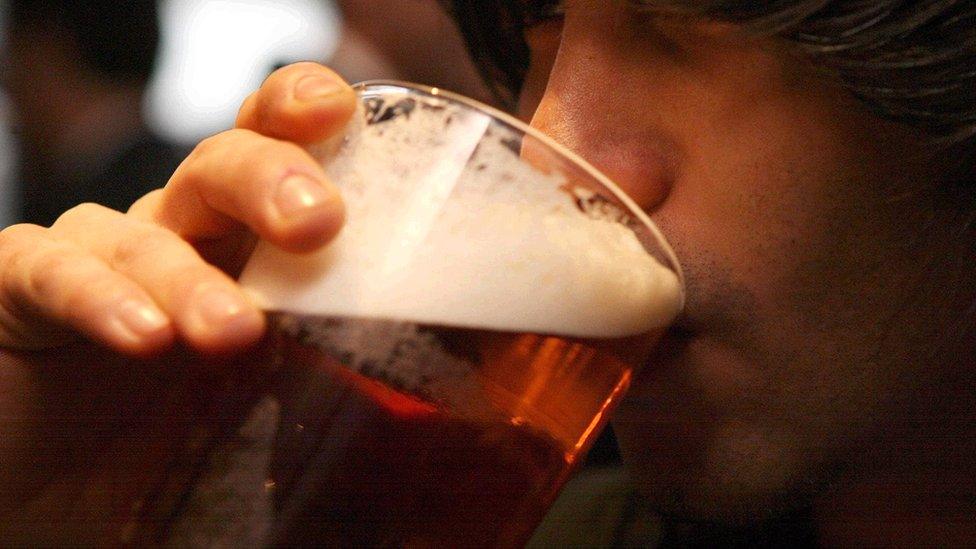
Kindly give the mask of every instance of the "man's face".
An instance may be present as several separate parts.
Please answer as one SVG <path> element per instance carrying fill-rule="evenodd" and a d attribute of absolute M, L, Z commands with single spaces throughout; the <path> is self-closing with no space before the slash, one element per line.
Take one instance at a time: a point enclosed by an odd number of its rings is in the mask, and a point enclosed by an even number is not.
<path fill-rule="evenodd" d="M 524 116 L 606 172 L 654 218 L 676 250 L 686 272 L 688 301 L 685 314 L 641 373 L 614 425 L 639 486 L 667 513 L 736 522 L 769 515 L 802 503 L 883 426 L 872 417 L 894 417 L 892 396 L 907 372 L 889 357 L 903 351 L 887 332 L 918 272 L 906 247 L 919 216 L 902 191 L 929 179 L 909 132 L 872 116 L 826 74 L 820 73 L 775 41 L 749 38 L 732 26 L 637 13 L 623 1 L 570 0 L 563 23 L 546 23 L 528 32 L 534 58 L 520 107 Z"/>

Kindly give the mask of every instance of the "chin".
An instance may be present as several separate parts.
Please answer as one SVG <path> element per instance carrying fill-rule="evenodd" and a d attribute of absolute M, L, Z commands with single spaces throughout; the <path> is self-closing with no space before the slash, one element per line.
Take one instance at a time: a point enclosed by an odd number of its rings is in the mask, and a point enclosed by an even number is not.
<path fill-rule="evenodd" d="M 675 330 L 668 335 L 635 381 L 630 393 L 615 414 L 613 424 L 628 469 L 636 488 L 662 515 L 684 521 L 707 522 L 738 528 L 794 515 L 809 506 L 815 487 L 823 485 L 823 476 L 803 473 L 811 458 L 799 450 L 789 429 L 774 429 L 764 426 L 761 414 L 739 408 L 740 404 L 719 389 L 724 378 L 714 372 L 734 372 L 742 365 L 735 356 L 718 346 L 699 341 L 689 330 Z M 707 380 L 709 388 L 702 390 L 703 380 Z"/>

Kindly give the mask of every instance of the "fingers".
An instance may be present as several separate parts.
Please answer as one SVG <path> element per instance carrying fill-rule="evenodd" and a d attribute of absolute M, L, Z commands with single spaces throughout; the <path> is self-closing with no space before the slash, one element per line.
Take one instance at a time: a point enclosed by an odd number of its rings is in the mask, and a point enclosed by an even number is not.
<path fill-rule="evenodd" d="M 325 139 L 339 132 L 345 125 L 355 110 L 356 101 L 354 91 L 334 72 L 318 64 L 306 62 L 287 66 L 272 73 L 258 90 L 245 101 L 238 115 L 236 127 L 249 129 L 271 137 L 307 144 Z"/>
<path fill-rule="evenodd" d="M 169 345 L 173 338 L 173 330 L 168 317 L 139 285 L 111 268 L 104 262 L 76 245 L 49 237 L 45 229 L 32 225 L 17 225 L 6 228 L 0 235 L 0 264 L 5 265 L 0 280 L 0 342 L 3 346 L 24 349 L 44 348 L 63 339 L 56 329 L 61 326 L 75 330 L 100 343 L 131 355 L 150 355 Z"/>
<path fill-rule="evenodd" d="M 164 189 L 150 193 L 135 203 L 126 215 L 93 205 L 83 205 L 66 213 L 49 229 L 26 225 L 9 228 L 0 237 L 0 344 L 21 348 L 47 347 L 72 329 L 126 354 L 145 355 L 160 351 L 179 337 L 198 350 L 213 354 L 237 349 L 257 340 L 264 331 L 264 319 L 228 275 L 204 261 L 191 244 L 205 242 L 226 250 L 245 249 L 253 234 L 289 251 L 309 252 L 332 240 L 344 222 L 344 207 L 336 189 L 329 183 L 320 165 L 300 146 L 337 135 L 355 110 L 354 91 L 330 70 L 308 62 L 277 70 L 241 108 L 237 128 L 203 141 L 181 166 Z"/>
<path fill-rule="evenodd" d="M 232 130 L 204 140 L 178 169 L 164 190 L 150 195 L 135 204 L 129 212 L 138 217 L 146 216 L 190 240 L 207 239 L 222 236 L 243 224 L 260 237 L 284 249 L 295 252 L 307 252 L 322 246 L 338 233 L 344 220 L 344 207 L 338 191 L 327 179 L 322 168 L 306 151 L 294 144 L 265 137 L 248 130 Z"/>
<path fill-rule="evenodd" d="M 130 211 L 133 215 L 159 223 L 195 243 L 224 237 L 230 232 L 246 227 L 263 239 L 291 252 L 307 252 L 321 247 L 335 236 L 343 225 L 345 212 L 338 191 L 328 182 L 321 165 L 299 145 L 322 140 L 339 132 L 355 110 L 356 99 L 354 91 L 331 70 L 313 63 L 299 63 L 275 71 L 256 93 L 247 99 L 238 116 L 238 128 L 204 140 L 178 169 L 164 190 L 137 202 Z"/>
<path fill-rule="evenodd" d="M 220 354 L 244 347 L 256 341 L 264 331 L 264 316 L 254 307 L 233 280 L 217 268 L 204 262 L 191 245 L 167 229 L 93 204 L 86 204 L 67 211 L 50 229 L 50 237 L 87 251 L 117 275 L 111 278 L 114 284 L 120 276 L 128 280 L 124 298 L 99 298 L 109 309 L 102 314 L 112 317 L 129 314 L 130 302 L 139 297 L 137 312 L 147 315 L 151 304 L 172 324 L 172 330 L 192 347 L 207 354 Z M 63 274 L 59 274 L 49 281 L 49 287 L 63 286 L 69 294 L 77 285 L 73 265 L 67 265 Z M 73 318 L 64 311 L 54 295 L 53 318 Z M 91 293 L 112 294 L 108 287 L 99 285 Z M 98 314 L 87 311 L 78 318 L 98 319 Z M 150 350 L 155 342 L 146 340 L 139 344 Z M 40 300 L 45 299 L 32 293 L 27 299 Z"/>

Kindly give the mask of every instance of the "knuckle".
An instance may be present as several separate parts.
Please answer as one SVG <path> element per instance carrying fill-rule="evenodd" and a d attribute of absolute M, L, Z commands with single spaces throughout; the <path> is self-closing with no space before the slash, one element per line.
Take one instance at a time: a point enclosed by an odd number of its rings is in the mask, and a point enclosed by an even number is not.
<path fill-rule="evenodd" d="M 173 247 L 173 241 L 179 239 L 175 235 L 160 227 L 149 224 L 134 223 L 126 229 L 124 234 L 120 235 L 111 250 L 109 257 L 109 264 L 118 269 L 123 271 L 135 268 L 146 258 L 159 257 L 164 251 Z"/>
<path fill-rule="evenodd" d="M 4 267 L 0 272 L 0 290 L 7 299 L 12 298 L 17 299 L 27 294 L 29 284 L 25 283 L 31 271 L 31 265 L 38 253 L 36 237 L 46 230 L 38 226 L 26 224 L 11 225 L 0 232 L 0 262 Z"/>
<path fill-rule="evenodd" d="M 255 134 L 250 130 L 242 128 L 233 128 L 205 138 L 198 143 L 190 154 L 187 160 L 191 164 L 217 155 L 221 155 L 229 149 L 232 149 L 239 145 L 240 141 Z"/>
<path fill-rule="evenodd" d="M 31 240 L 46 230 L 44 228 L 36 225 L 23 223 L 9 226 L 0 231 L 0 253 L 19 246 L 26 240 Z"/>
<path fill-rule="evenodd" d="M 293 142 L 274 139 L 247 129 L 227 130 L 223 143 L 223 152 L 219 153 L 214 149 L 213 154 L 218 154 L 223 166 L 230 168 L 237 165 L 236 169 L 217 174 L 212 171 L 204 172 L 202 166 L 192 168 L 183 174 L 184 184 L 194 186 L 209 184 L 223 185 L 227 183 L 225 175 L 231 171 L 236 174 L 263 181 L 269 181 L 280 174 L 283 170 L 298 164 L 307 164 L 317 168 L 318 164 L 301 146 Z"/>
<path fill-rule="evenodd" d="M 163 197 L 170 198 L 175 191 L 177 193 L 187 186 L 194 186 L 198 184 L 198 179 L 200 170 L 198 168 L 202 153 L 199 152 L 200 144 L 197 146 L 179 166 L 171 177 L 162 191 L 165 193 Z M 139 204 L 142 200 L 133 205 Z"/>
<path fill-rule="evenodd" d="M 248 95 L 242 103 L 237 115 L 235 125 L 239 127 L 248 125 L 254 123 L 253 119 L 257 113 L 257 106 L 259 101 L 260 93 L 256 91 Z"/>
<path fill-rule="evenodd" d="M 221 134 L 224 138 L 224 146 L 229 147 L 236 148 L 253 141 L 256 139 L 264 139 L 260 134 L 252 130 L 244 128 L 232 128 L 234 129 L 227 130 Z"/>
<path fill-rule="evenodd" d="M 225 131 L 217 134 L 207 137 L 199 141 L 189 156 L 188 161 L 193 161 L 197 160 L 201 157 L 205 157 L 213 153 L 215 149 L 218 151 L 225 137 Z"/>
<path fill-rule="evenodd" d="M 246 130 L 232 129 L 205 138 L 198 142 L 194 148 L 177 169 L 163 190 L 170 192 L 188 187 L 197 187 L 206 181 L 206 175 L 210 173 L 207 168 L 227 155 L 228 151 L 233 151 L 234 147 L 233 142 L 238 141 L 240 133 Z"/>
<path fill-rule="evenodd" d="M 59 216 L 52 226 L 60 227 L 65 226 L 72 226 L 89 222 L 93 220 L 103 219 L 108 214 L 115 211 L 104 206 L 94 203 L 89 202 L 77 205 L 67 210 Z"/>
<path fill-rule="evenodd" d="M 2 279 L 0 279 L 0 290 L 4 296 L 17 300 L 20 297 L 26 294 L 26 290 L 24 282 L 24 273 L 30 272 L 26 265 L 29 261 L 29 254 L 27 250 L 23 248 L 18 248 L 5 251 L 3 259 L 6 266 L 2 271 Z"/>
<path fill-rule="evenodd" d="M 73 275 L 77 275 L 77 272 L 73 272 L 73 267 L 78 262 L 74 254 L 64 253 L 64 250 L 48 250 L 23 258 L 26 269 L 26 284 L 23 285 L 23 289 L 26 294 L 42 299 L 49 298 L 63 291 L 67 280 Z"/>

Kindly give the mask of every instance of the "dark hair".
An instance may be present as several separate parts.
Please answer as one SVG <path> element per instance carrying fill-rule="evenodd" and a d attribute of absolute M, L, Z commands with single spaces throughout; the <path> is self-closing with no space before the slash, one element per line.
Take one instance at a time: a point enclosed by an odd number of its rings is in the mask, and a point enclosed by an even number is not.
<path fill-rule="evenodd" d="M 441 3 L 456 22 L 474 61 L 488 85 L 503 105 L 513 109 L 529 65 L 529 49 L 524 39 L 525 28 L 552 15 L 541 7 L 534 12 L 532 7 L 537 4 L 530 1 L 512 0 L 499 0 L 484 2 L 471 2 L 463 0 L 441 0 Z M 549 12 L 557 2 L 549 1 Z M 536 11 L 541 17 L 531 17 Z"/>
<path fill-rule="evenodd" d="M 628 0 L 642 9 L 681 13 L 737 23 L 754 32 L 786 38 L 815 62 L 837 73 L 848 89 L 879 115 L 920 128 L 938 140 L 964 149 L 971 158 L 976 148 L 976 0 L 772 0 L 764 3 L 738 0 Z M 528 66 L 528 52 L 521 31 L 537 20 L 558 14 L 560 2 L 553 0 L 498 0 L 476 3 L 463 0 L 446 0 L 445 5 L 456 18 L 475 59 L 502 100 L 512 104 Z M 976 158 L 964 161 L 972 166 Z"/>
<path fill-rule="evenodd" d="M 115 80 L 133 80 L 141 82 L 148 80 L 154 68 L 159 40 L 159 27 L 156 0 L 10 0 L 8 27 L 15 32 L 33 32 L 40 29 L 52 29 L 63 33 L 76 44 L 82 61 L 93 71 L 101 76 Z"/>

